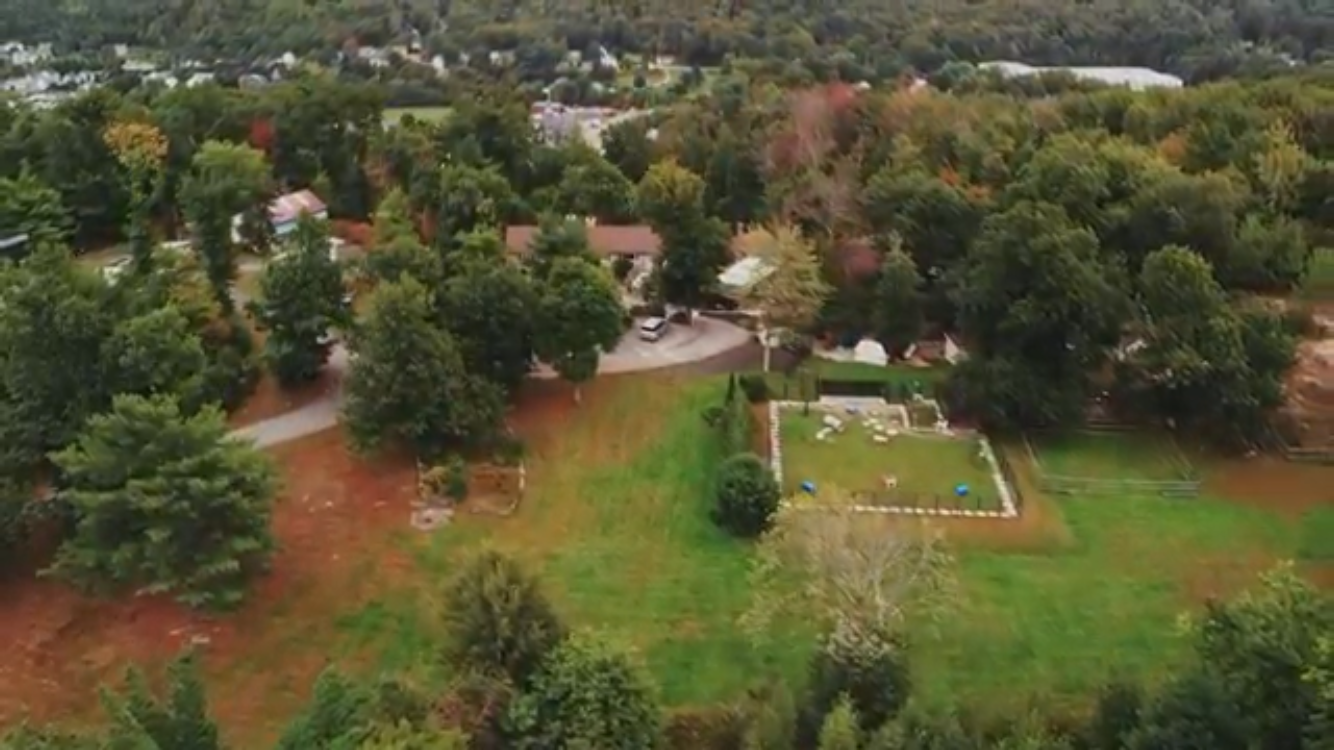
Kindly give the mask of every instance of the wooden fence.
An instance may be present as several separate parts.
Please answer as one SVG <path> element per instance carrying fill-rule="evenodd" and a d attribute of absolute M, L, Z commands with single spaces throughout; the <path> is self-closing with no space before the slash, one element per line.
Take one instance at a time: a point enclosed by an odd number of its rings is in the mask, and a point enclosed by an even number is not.
<path fill-rule="evenodd" d="M 1053 494 L 1095 496 L 1135 494 L 1139 495 L 1154 494 L 1171 498 L 1193 498 L 1199 495 L 1201 481 L 1188 479 L 1176 480 L 1110 479 L 1102 478 L 1062 476 L 1045 474 L 1039 466 L 1039 486 L 1045 491 Z"/>
<path fill-rule="evenodd" d="M 1180 477 L 1162 480 L 1121 477 L 1104 477 L 1061 475 L 1049 472 L 1040 459 L 1031 439 L 1025 434 L 1024 441 L 1040 489 L 1047 493 L 1067 495 L 1101 496 L 1134 494 L 1139 495 L 1157 495 L 1169 498 L 1194 498 L 1199 495 L 1201 482 L 1187 458 L 1181 453 L 1174 440 L 1170 441 L 1170 447 L 1178 460 Z M 1137 431 L 1135 427 L 1110 421 L 1094 423 L 1080 432 L 1093 434 L 1106 433 L 1127 433 Z"/>

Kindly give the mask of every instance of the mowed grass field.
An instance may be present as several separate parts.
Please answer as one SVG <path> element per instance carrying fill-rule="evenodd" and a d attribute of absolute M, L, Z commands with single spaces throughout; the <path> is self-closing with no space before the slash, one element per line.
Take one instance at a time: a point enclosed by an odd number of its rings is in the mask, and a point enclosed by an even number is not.
<path fill-rule="evenodd" d="M 799 680 L 814 645 L 809 630 L 790 625 L 759 651 L 742 638 L 734 623 L 747 606 L 748 545 L 726 538 L 708 522 L 710 477 L 718 459 L 698 414 L 722 392 L 720 383 L 651 376 L 605 384 L 595 398 L 531 435 L 536 451 L 529 464 L 532 490 L 516 517 L 466 521 L 433 538 L 417 558 L 433 577 L 445 577 L 459 555 L 481 544 L 495 544 L 537 570 L 562 611 L 575 626 L 596 626 L 640 648 L 669 705 L 699 704 L 736 697 L 746 687 L 772 673 Z M 1235 594 L 1280 559 L 1296 557 L 1310 541 L 1299 518 L 1214 496 L 1179 502 L 1150 497 L 1048 499 L 1029 492 L 1025 501 L 1065 528 L 1059 542 L 1043 537 L 1020 554 L 998 551 L 972 533 L 957 548 L 961 596 L 954 608 L 936 622 L 916 627 L 912 646 L 918 696 L 929 703 L 958 703 L 1003 713 L 1022 710 L 1032 695 L 1072 709 L 1084 707 L 1095 688 L 1114 675 L 1153 678 L 1167 674 L 1186 651 L 1176 625 L 1181 614 L 1198 608 L 1208 596 Z M 446 605 L 429 591 L 390 591 L 339 622 L 348 637 L 378 649 L 383 668 L 421 670 L 438 635 L 430 613 Z M 1084 462 L 1124 460 L 1113 456 L 1084 456 Z"/>
<path fill-rule="evenodd" d="M 538 574 L 562 616 L 575 628 L 595 628 L 639 649 L 668 706 L 700 705 L 739 697 L 746 688 L 774 674 L 798 684 L 815 644 L 809 624 L 786 623 L 760 648 L 749 643 L 735 623 L 748 606 L 751 547 L 716 530 L 708 518 L 713 473 L 720 458 L 699 415 L 724 392 L 720 379 L 658 374 L 596 380 L 576 408 L 565 385 L 549 382 L 524 398 L 511 419 L 530 447 L 527 497 L 512 517 L 459 515 L 452 525 L 426 535 L 407 526 L 414 477 L 408 461 L 362 460 L 347 454 L 337 431 L 277 451 L 287 482 L 275 519 L 279 551 L 273 568 L 241 612 L 221 619 L 192 615 L 166 603 L 121 602 L 90 610 L 77 596 L 46 579 L 5 593 L 15 605 L 0 613 L 20 632 L 30 633 L 34 622 L 57 622 L 52 601 L 77 612 L 80 625 L 44 642 L 31 659 L 6 665 L 7 682 L 24 688 L 0 716 L 97 716 L 94 687 L 132 660 L 156 668 L 197 632 L 211 639 L 203 651 L 212 705 L 235 747 L 255 747 L 272 738 L 308 698 L 311 680 L 329 662 L 362 674 L 401 673 L 439 689 L 452 679 L 439 660 L 448 581 L 463 559 L 488 544 L 513 555 Z M 960 594 L 954 606 L 934 623 L 913 623 L 914 694 L 929 704 L 959 704 L 1000 715 L 1024 710 L 1032 696 L 1074 709 L 1086 706 L 1092 691 L 1111 676 L 1161 677 L 1186 655 L 1175 623 L 1210 596 L 1234 594 L 1280 558 L 1303 557 L 1311 573 L 1328 572 L 1327 545 L 1303 531 L 1302 516 L 1217 496 L 1171 501 L 1155 497 L 1045 498 L 1025 483 L 1025 521 L 959 521 L 940 524 L 956 545 Z M 1310 474 L 1311 509 L 1329 507 L 1334 474 Z M 892 532 L 896 521 L 867 517 Z M 1311 520 L 1328 529 L 1328 515 Z M 1004 545 L 989 535 L 1012 536 Z"/>
<path fill-rule="evenodd" d="M 900 434 L 886 443 L 874 443 L 871 430 L 860 421 L 843 415 L 844 432 L 830 436 L 824 441 L 816 440 L 825 412 L 813 409 L 809 415 L 793 409 L 784 409 L 781 414 L 780 432 L 782 444 L 784 490 L 790 494 L 799 492 L 804 481 L 814 482 L 818 492 L 835 487 L 844 491 L 893 498 L 892 504 L 867 499 L 865 504 L 886 504 L 927 507 L 937 502 L 943 507 L 955 507 L 955 486 L 963 484 L 970 488 L 966 504 L 969 509 L 995 510 L 1000 508 L 1000 497 L 986 463 L 979 455 L 979 442 L 975 439 L 930 435 Z M 892 493 L 885 491 L 883 477 L 892 477 L 898 481 Z"/>

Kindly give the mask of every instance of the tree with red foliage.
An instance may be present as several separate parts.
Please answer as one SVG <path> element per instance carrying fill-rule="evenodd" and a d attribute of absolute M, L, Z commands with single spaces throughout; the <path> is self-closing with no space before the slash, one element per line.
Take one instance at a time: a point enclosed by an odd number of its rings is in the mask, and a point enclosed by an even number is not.
<path fill-rule="evenodd" d="M 267 118 L 258 118 L 251 122 L 247 140 L 250 146 L 267 154 L 271 152 L 274 141 L 275 133 L 272 121 Z"/>

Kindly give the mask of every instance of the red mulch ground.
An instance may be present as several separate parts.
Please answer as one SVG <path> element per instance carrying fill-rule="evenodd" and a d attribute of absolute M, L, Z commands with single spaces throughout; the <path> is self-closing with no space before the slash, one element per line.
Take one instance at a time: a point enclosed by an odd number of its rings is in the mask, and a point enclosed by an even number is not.
<path fill-rule="evenodd" d="M 1277 457 L 1259 456 L 1251 459 L 1234 459 L 1212 466 L 1203 485 L 1206 494 L 1252 505 L 1292 517 L 1298 517 L 1317 505 L 1334 503 L 1334 467 L 1290 462 Z"/>
<path fill-rule="evenodd" d="M 143 664 L 152 671 L 194 639 L 202 640 L 213 708 L 226 726 L 272 737 L 279 717 L 290 715 L 305 700 L 312 680 L 329 656 L 312 650 L 316 631 L 333 627 L 335 623 L 302 617 L 303 613 L 344 611 L 410 567 L 406 549 L 398 553 L 389 538 L 406 527 L 415 478 L 409 462 L 389 460 L 368 464 L 346 453 L 341 432 L 335 430 L 282 447 L 274 453 L 284 469 L 285 489 L 275 510 L 274 531 L 280 546 L 269 574 L 259 579 L 242 611 L 226 617 L 208 617 L 159 598 L 104 601 L 82 596 L 53 581 L 19 577 L 0 586 L 0 645 L 0 723 L 11 723 L 25 716 L 41 721 L 78 717 L 97 720 L 96 686 L 116 680 L 128 663 Z M 281 658 L 282 671 L 270 669 Z"/>
<path fill-rule="evenodd" d="M 275 378 L 267 372 L 263 374 L 255 391 L 242 407 L 229 415 L 228 422 L 235 427 L 241 427 L 284 414 L 309 404 L 335 391 L 339 385 L 340 375 L 326 367 L 315 380 L 290 389 L 281 389 Z"/>

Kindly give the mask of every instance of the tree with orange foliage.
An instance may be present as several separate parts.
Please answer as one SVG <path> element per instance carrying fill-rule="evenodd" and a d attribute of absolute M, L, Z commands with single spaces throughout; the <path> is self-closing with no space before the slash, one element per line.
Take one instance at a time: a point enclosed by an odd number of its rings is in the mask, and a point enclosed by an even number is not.
<path fill-rule="evenodd" d="M 145 273 L 150 266 L 153 247 L 151 227 L 151 210 L 163 181 L 164 167 L 168 149 L 168 141 L 162 131 L 152 124 L 132 121 L 117 121 L 109 124 L 103 132 L 103 140 L 126 173 L 131 198 L 127 232 L 136 271 Z"/>

